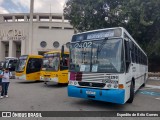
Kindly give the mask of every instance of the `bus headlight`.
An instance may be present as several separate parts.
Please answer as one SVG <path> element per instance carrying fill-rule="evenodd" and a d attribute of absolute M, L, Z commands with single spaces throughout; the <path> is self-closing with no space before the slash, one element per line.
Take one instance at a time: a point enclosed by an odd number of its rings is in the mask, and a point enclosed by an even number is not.
<path fill-rule="evenodd" d="M 116 84 L 115 83 L 114 88 L 117 88 L 119 86 Z"/>
<path fill-rule="evenodd" d="M 77 82 L 74 82 L 74 85 L 77 85 Z"/>
<path fill-rule="evenodd" d="M 72 85 L 74 83 L 71 81 L 69 81 L 69 84 Z"/>

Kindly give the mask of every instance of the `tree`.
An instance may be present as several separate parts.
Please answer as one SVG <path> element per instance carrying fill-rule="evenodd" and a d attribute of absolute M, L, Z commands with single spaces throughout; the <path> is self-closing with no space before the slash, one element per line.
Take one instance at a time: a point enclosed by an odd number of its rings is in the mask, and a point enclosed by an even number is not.
<path fill-rule="evenodd" d="M 118 16 L 118 12 L 120 8 L 122 1 L 112 0 L 68 0 L 68 1 L 64 10 L 64 15 L 68 20 L 69 18 L 70 22 L 73 26 L 74 27 L 80 31 L 85 31 L 90 30 L 103 28 L 110 27 L 118 27 L 121 22 L 120 18 Z"/>
<path fill-rule="evenodd" d="M 160 44 L 159 40 L 160 36 L 160 6 L 160 1 L 158 0 L 151 1 L 149 0 L 129 0 L 128 3 L 125 4 L 125 6 L 123 6 L 123 10 L 122 10 L 124 15 L 127 15 L 128 19 L 129 19 L 127 24 L 126 28 L 136 40 L 147 52 L 149 56 L 153 53 L 156 52 L 160 52 L 159 50 Z"/>
<path fill-rule="evenodd" d="M 147 53 L 149 57 L 149 59 L 151 63 L 155 61 L 157 62 L 156 58 L 160 58 L 160 0 L 107 0 L 68 0 L 64 9 L 64 15 L 68 20 L 69 18 L 70 22 L 73 26 L 75 28 L 80 32 L 89 30 L 105 28 L 112 27 L 116 27 L 120 26 L 126 28 L 133 37 Z"/>

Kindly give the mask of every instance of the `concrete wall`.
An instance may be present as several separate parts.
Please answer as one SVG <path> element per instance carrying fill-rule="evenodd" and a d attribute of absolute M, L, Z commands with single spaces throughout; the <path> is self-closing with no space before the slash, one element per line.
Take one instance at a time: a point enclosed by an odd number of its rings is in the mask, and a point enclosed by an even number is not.
<path fill-rule="evenodd" d="M 4 46 L 6 43 L 9 44 L 9 57 L 16 57 L 16 44 L 17 42 L 21 43 L 21 55 L 28 54 L 29 54 L 30 51 L 29 48 L 33 48 L 31 50 L 31 54 L 38 54 L 38 51 L 46 51 L 57 50 L 61 50 L 61 46 L 66 43 L 71 41 L 72 35 L 74 34 L 74 30 L 72 26 L 67 22 L 64 20 L 64 17 L 58 14 L 52 15 L 52 17 L 48 15 L 51 15 L 49 14 L 35 14 L 33 15 L 37 17 L 35 18 L 34 16 L 34 20 L 32 25 L 33 33 L 32 31 L 33 38 L 29 37 L 30 29 L 30 23 L 29 14 L 12 14 L 3 14 L 5 15 L 0 15 L 0 60 L 4 60 L 5 54 L 5 46 Z M 13 39 L 14 35 L 13 34 L 19 30 L 23 32 L 17 33 L 22 38 L 18 39 Z M 58 41 L 60 45 L 57 49 L 53 46 L 53 42 L 56 42 L 54 41 Z M 47 43 L 47 46 L 43 48 L 43 47 L 40 46 L 40 44 L 43 40 L 44 41 Z M 49 17 L 48 21 L 42 21 L 43 18 L 47 20 L 47 19 L 44 17 L 49 16 L 48 19 Z M 29 39 L 31 39 L 31 47 L 29 47 Z M 54 21 L 53 18 L 56 17 L 57 17 L 58 20 Z M 67 50 L 69 49 L 65 47 L 66 51 Z M 23 34 L 22 36 L 20 35 Z"/>
<path fill-rule="evenodd" d="M 33 36 L 33 46 L 34 46 L 32 50 L 34 51 L 31 51 L 35 54 L 39 53 L 37 52 L 39 51 L 43 51 L 47 50 L 45 51 L 56 50 L 60 50 L 62 45 L 68 43 L 66 42 L 70 42 L 73 34 L 74 34 L 74 30 L 72 28 L 71 30 L 65 29 L 57 29 L 52 27 L 61 27 L 63 26 L 68 27 L 72 27 L 68 24 L 54 23 L 50 24 L 52 23 L 45 23 L 37 24 L 39 23 L 34 23 L 33 26 L 34 26 L 33 33 L 34 33 Z M 41 47 L 40 44 L 43 40 L 44 41 L 47 43 L 47 46 L 44 48 Z M 57 48 L 54 47 L 53 44 L 56 40 L 57 41 L 60 43 L 60 46 Z M 40 27 L 50 27 L 46 29 L 42 28 L 38 28 Z M 66 50 L 68 50 L 67 48 Z"/>

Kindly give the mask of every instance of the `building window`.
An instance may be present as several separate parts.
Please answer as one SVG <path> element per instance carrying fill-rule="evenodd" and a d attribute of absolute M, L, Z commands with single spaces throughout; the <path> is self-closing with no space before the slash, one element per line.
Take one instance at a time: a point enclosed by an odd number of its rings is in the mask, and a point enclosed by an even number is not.
<path fill-rule="evenodd" d="M 71 30 L 73 30 L 73 28 L 69 27 L 64 27 L 64 29 Z"/>
<path fill-rule="evenodd" d="M 51 29 L 62 29 L 62 27 L 51 27 Z"/>
<path fill-rule="evenodd" d="M 49 29 L 49 26 L 39 26 L 39 29 Z"/>
<path fill-rule="evenodd" d="M 42 41 L 40 44 L 41 47 L 44 48 L 48 45 L 47 44 L 45 41 Z"/>
<path fill-rule="evenodd" d="M 56 40 L 53 44 L 54 47 L 57 48 L 60 46 L 59 42 L 57 41 Z"/>
<path fill-rule="evenodd" d="M 67 42 L 66 45 L 67 48 L 69 48 L 70 44 L 70 42 Z"/>

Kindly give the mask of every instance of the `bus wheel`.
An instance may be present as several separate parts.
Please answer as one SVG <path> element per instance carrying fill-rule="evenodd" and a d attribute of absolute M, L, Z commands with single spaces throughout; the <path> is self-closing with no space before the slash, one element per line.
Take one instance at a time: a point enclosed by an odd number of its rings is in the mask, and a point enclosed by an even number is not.
<path fill-rule="evenodd" d="M 127 102 L 128 103 L 132 103 L 134 98 L 134 85 L 132 80 L 130 88 L 130 97 Z"/>
<path fill-rule="evenodd" d="M 47 82 L 44 82 L 45 85 L 48 85 Z"/>
<path fill-rule="evenodd" d="M 69 84 L 67 83 L 58 83 L 58 86 L 67 86 Z"/>
<path fill-rule="evenodd" d="M 143 82 L 142 87 L 145 87 L 146 83 L 146 73 L 144 76 L 144 84 Z"/>

